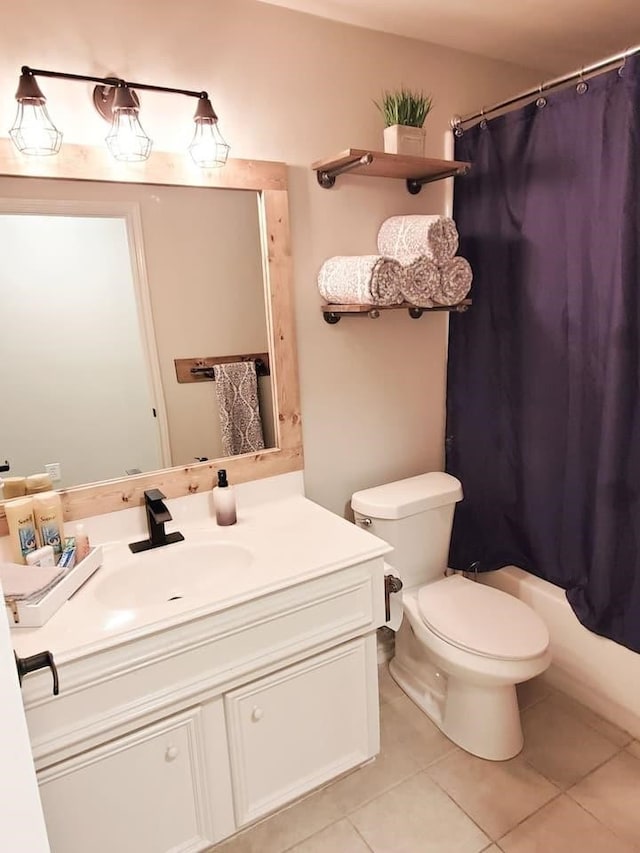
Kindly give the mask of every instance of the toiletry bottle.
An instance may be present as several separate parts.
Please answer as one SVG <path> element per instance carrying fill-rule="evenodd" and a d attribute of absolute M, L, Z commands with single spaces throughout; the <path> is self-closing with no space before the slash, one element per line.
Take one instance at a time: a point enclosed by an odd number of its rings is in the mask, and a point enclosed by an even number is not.
<path fill-rule="evenodd" d="M 90 551 L 90 543 L 89 538 L 85 531 L 83 523 L 77 523 L 74 532 L 76 547 L 76 563 L 78 563 L 88 555 Z"/>
<path fill-rule="evenodd" d="M 60 496 L 55 490 L 33 495 L 34 512 L 36 524 L 42 545 L 52 545 L 56 559 L 61 555 L 64 536 L 64 530 L 63 511 Z"/>
<path fill-rule="evenodd" d="M 233 486 L 229 486 L 225 469 L 220 469 L 217 474 L 218 478 L 218 485 L 213 490 L 213 501 L 217 524 L 223 526 L 227 526 L 235 524 L 237 520 L 236 507 L 235 491 Z"/>
<path fill-rule="evenodd" d="M 39 543 L 34 514 L 33 500 L 29 498 L 19 498 L 5 503 L 5 511 L 9 529 L 13 558 L 16 563 L 25 564 L 27 555 L 39 548 Z"/>

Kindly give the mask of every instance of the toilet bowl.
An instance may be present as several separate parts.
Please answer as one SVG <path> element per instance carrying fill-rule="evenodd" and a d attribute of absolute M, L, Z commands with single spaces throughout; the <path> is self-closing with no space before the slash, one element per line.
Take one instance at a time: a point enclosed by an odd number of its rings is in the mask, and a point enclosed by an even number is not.
<path fill-rule="evenodd" d="M 515 685 L 541 674 L 550 663 L 548 630 L 540 618 L 521 601 L 497 590 L 478 584 L 457 574 L 416 589 L 407 591 L 403 600 L 405 618 L 396 635 L 395 655 L 389 664 L 392 677 L 406 693 L 452 741 L 474 755 L 490 760 L 505 760 L 519 753 L 524 745 Z"/>
<path fill-rule="evenodd" d="M 401 576 L 404 583 L 402 606 L 404 617 L 396 633 L 395 654 L 390 663 L 391 676 L 423 712 L 454 742 L 474 755 L 491 760 L 506 760 L 517 754 L 524 745 L 515 685 L 542 673 L 550 663 L 549 634 L 540 617 L 521 600 L 457 574 L 447 575 L 446 563 L 455 503 L 462 498 L 461 484 L 449 475 L 436 472 L 358 492 L 351 498 L 356 521 L 394 546 L 390 571 Z"/>

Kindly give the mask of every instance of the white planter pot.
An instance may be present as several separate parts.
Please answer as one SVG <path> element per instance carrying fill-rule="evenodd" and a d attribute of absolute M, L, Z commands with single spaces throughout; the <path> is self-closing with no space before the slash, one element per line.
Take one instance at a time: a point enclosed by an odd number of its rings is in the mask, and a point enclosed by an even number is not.
<path fill-rule="evenodd" d="M 424 156 L 425 136 L 425 129 L 400 125 L 395 125 L 384 128 L 384 149 L 385 153 L 389 153 L 421 157 Z"/>

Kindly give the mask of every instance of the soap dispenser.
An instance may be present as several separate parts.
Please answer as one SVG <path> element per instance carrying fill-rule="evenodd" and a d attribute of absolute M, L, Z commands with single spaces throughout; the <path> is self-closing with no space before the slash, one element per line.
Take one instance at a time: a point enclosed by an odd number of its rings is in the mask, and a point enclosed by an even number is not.
<path fill-rule="evenodd" d="M 235 491 L 234 487 L 229 485 L 227 478 L 227 474 L 225 469 L 220 469 L 217 474 L 218 480 L 218 484 L 213 490 L 213 501 L 217 524 L 223 526 L 227 526 L 235 524 L 237 520 Z"/>

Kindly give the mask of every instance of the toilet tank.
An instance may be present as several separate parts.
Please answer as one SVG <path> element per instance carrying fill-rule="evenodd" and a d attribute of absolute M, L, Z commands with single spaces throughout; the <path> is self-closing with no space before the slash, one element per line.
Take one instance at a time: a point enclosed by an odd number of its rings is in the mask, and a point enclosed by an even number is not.
<path fill-rule="evenodd" d="M 461 483 L 453 476 L 440 472 L 432 472 L 353 493 L 351 504 L 356 522 L 393 546 L 394 552 L 388 560 L 401 575 L 406 589 L 443 577 L 447 564 L 455 504 L 463 498 Z"/>

